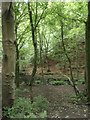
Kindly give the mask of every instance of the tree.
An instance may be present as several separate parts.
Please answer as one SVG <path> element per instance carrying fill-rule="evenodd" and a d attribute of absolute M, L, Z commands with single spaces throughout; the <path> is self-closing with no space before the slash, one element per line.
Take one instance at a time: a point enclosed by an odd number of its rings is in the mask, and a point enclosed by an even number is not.
<path fill-rule="evenodd" d="M 15 77 L 15 40 L 14 25 L 14 21 L 13 8 L 12 10 L 13 5 L 12 2 L 2 2 L 2 37 L 3 51 L 2 72 L 2 103 L 3 107 L 11 107 L 13 105 L 15 92 L 14 93 L 15 87 L 14 83 Z"/>
<path fill-rule="evenodd" d="M 25 41 L 26 41 L 24 37 L 25 37 L 26 33 L 28 33 L 29 32 L 28 25 L 25 24 L 26 28 L 25 26 L 25 30 L 24 28 L 21 30 L 19 30 L 21 26 L 22 27 L 21 25 L 27 20 L 27 16 L 25 15 L 27 15 L 25 9 L 26 11 L 26 5 L 23 3 L 16 3 L 15 7 L 14 5 L 15 20 L 15 28 L 16 42 L 15 47 L 16 45 L 16 65 L 15 69 L 16 67 L 15 72 L 15 79 L 16 87 L 19 87 L 20 82 L 19 79 L 20 63 L 20 51 L 21 49 L 24 45 Z"/>
<path fill-rule="evenodd" d="M 35 6 L 35 11 L 32 10 L 32 7 L 33 3 L 32 5 L 29 1 L 28 4 L 28 10 L 30 22 L 31 31 L 32 35 L 32 39 L 34 48 L 34 65 L 32 73 L 30 83 L 30 85 L 31 87 L 34 81 L 34 78 L 36 73 L 37 67 L 37 55 L 38 51 L 37 46 L 37 29 L 38 25 L 43 17 L 44 14 L 47 7 L 47 3 L 45 3 L 45 6 L 44 4 L 43 9 L 39 15 L 38 12 L 39 9 L 38 8 L 39 5 L 36 1 L 35 4 L 34 8 Z M 35 13 L 33 17 L 33 15 L 34 11 Z M 43 5 L 41 2 L 40 7 L 41 5 L 42 4 Z"/>
<path fill-rule="evenodd" d="M 64 40 L 63 35 L 64 37 L 63 28 L 63 22 L 61 20 L 61 36 L 63 49 L 67 59 L 68 59 L 70 71 L 70 74 L 71 78 L 69 82 L 70 82 L 75 91 L 76 95 L 78 95 L 79 91 L 75 84 L 75 82 L 73 76 L 72 70 L 71 61 L 68 55 L 64 44 Z"/>
<path fill-rule="evenodd" d="M 88 16 L 86 26 L 86 79 L 88 86 L 87 85 L 88 95 L 88 101 L 90 105 L 90 0 L 88 3 Z"/>
<path fill-rule="evenodd" d="M 34 49 L 34 66 L 31 77 L 30 86 L 32 86 L 34 79 L 35 73 L 36 75 L 37 63 L 37 43 L 36 32 L 36 28 L 34 26 L 32 14 L 31 6 L 29 2 L 28 3 L 28 9 L 30 20 L 31 30 L 32 34 L 32 38 Z M 36 12 L 36 16 L 37 18 L 37 14 Z M 35 24 L 36 24 L 36 23 L 35 22 Z"/>

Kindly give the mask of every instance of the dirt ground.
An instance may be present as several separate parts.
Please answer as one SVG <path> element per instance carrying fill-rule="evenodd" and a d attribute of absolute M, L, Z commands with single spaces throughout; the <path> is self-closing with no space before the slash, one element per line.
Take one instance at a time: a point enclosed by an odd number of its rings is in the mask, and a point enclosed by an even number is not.
<path fill-rule="evenodd" d="M 33 96 L 36 96 L 41 95 L 45 97 L 46 97 L 49 102 L 48 111 L 48 118 L 87 118 L 88 116 L 88 109 L 87 105 L 84 104 L 83 100 L 77 104 L 73 103 L 71 97 L 69 97 L 75 94 L 73 88 L 69 85 L 60 85 L 56 86 L 50 85 L 36 85 L 38 86 L 33 86 Z M 28 89 L 29 89 L 27 85 L 26 87 L 24 85 L 24 89 L 25 87 L 26 89 L 24 94 L 24 91 L 23 94 L 20 96 L 30 97 L 30 93 Z M 80 90 L 81 91 L 82 91 L 86 88 L 85 87 L 84 85 L 79 85 L 81 86 L 78 86 Z"/>

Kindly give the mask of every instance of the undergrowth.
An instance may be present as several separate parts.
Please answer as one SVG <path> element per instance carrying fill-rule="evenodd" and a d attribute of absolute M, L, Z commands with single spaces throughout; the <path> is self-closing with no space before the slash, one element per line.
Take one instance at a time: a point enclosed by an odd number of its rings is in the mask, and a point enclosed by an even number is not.
<path fill-rule="evenodd" d="M 41 96 L 37 96 L 39 97 L 34 97 L 33 102 L 32 104 L 30 100 L 31 99 L 26 98 L 22 97 L 24 98 L 20 97 L 16 99 L 12 108 L 4 108 L 4 116 L 6 116 L 10 118 L 46 118 L 47 117 L 47 113 L 48 103 L 47 99 Z"/>
<path fill-rule="evenodd" d="M 86 93 L 82 92 L 80 93 L 76 96 L 77 95 L 71 95 L 70 98 L 73 104 L 87 104 L 87 98 Z"/>

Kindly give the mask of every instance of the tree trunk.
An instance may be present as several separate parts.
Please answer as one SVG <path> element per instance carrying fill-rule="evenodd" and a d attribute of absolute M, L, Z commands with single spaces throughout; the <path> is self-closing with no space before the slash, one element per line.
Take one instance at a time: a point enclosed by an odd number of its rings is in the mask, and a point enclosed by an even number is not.
<path fill-rule="evenodd" d="M 41 72 L 40 72 L 42 76 L 42 84 L 44 80 L 44 76 L 43 65 L 43 42 L 42 33 L 40 33 L 40 29 L 38 27 L 38 32 L 39 44 L 39 50 L 40 62 Z"/>
<path fill-rule="evenodd" d="M 90 0 L 88 3 L 88 17 L 86 27 L 86 79 L 88 86 L 87 85 L 88 89 L 87 87 L 88 93 L 88 101 L 90 104 Z"/>
<path fill-rule="evenodd" d="M 3 54 L 2 69 L 2 103 L 3 107 L 11 107 L 13 104 L 14 100 L 15 86 L 14 82 L 15 78 L 15 43 L 14 45 L 15 40 L 14 25 L 14 17 L 12 9 L 12 2 L 2 2 L 2 38 L 3 50 Z"/>
<path fill-rule="evenodd" d="M 40 61 L 41 73 L 42 77 L 43 75 L 43 66 L 42 53 L 42 43 L 40 38 Z"/>
<path fill-rule="evenodd" d="M 73 76 L 72 70 L 71 61 L 68 55 L 64 44 L 63 33 L 63 22 L 61 20 L 61 36 L 63 49 L 69 63 L 70 74 L 71 78 L 70 82 L 75 91 L 75 94 L 78 95 L 79 93 L 79 91 L 75 84 L 75 82 Z"/>
<path fill-rule="evenodd" d="M 34 50 L 34 65 L 33 70 L 31 75 L 31 79 L 29 84 L 30 86 L 30 93 L 31 91 L 30 95 L 32 96 L 30 96 L 31 100 L 32 103 L 33 101 L 33 95 L 32 86 L 34 82 L 34 78 L 37 70 L 37 41 L 36 36 L 37 38 L 36 33 L 36 29 L 33 22 L 32 10 L 31 7 L 30 2 L 28 2 L 28 11 L 30 20 L 30 24 L 31 28 L 32 38 Z"/>
<path fill-rule="evenodd" d="M 15 76 L 15 80 L 16 86 L 18 89 L 19 85 L 19 55 L 18 44 L 16 42 L 16 63 Z"/>
<path fill-rule="evenodd" d="M 28 9 L 30 21 L 31 30 L 32 34 L 32 38 L 34 49 L 34 65 L 32 73 L 30 83 L 30 85 L 31 87 L 34 81 L 34 78 L 36 73 L 37 67 L 37 44 L 36 33 L 37 35 L 36 31 L 33 21 L 33 19 L 31 7 L 30 2 L 28 2 Z"/>
<path fill-rule="evenodd" d="M 18 41 L 17 36 L 17 34 L 18 24 L 15 24 L 15 32 L 16 40 L 15 44 L 16 50 L 16 58 L 15 71 L 15 82 L 17 89 L 19 86 L 19 46 L 17 42 Z M 15 22 L 17 20 L 16 17 L 16 13 L 15 16 Z"/>
<path fill-rule="evenodd" d="M 76 79 L 79 80 L 79 61 L 78 56 L 79 48 L 77 43 L 76 54 Z"/>

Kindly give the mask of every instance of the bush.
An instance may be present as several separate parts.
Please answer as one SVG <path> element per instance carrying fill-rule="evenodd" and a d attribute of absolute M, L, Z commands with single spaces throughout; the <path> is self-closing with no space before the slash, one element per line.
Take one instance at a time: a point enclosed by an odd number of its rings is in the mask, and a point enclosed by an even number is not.
<path fill-rule="evenodd" d="M 35 97 L 34 100 L 33 105 L 32 103 L 33 107 L 33 111 L 37 112 L 41 112 L 45 110 L 47 110 L 48 106 L 48 102 L 47 99 L 41 96 L 37 96 L 39 97 Z"/>
<path fill-rule="evenodd" d="M 80 92 L 82 93 L 80 93 L 76 96 L 77 95 L 72 95 L 70 96 L 72 103 L 77 104 L 82 104 L 80 103 L 85 104 L 87 103 L 87 98 L 86 93 Z"/>
<path fill-rule="evenodd" d="M 47 117 L 47 111 L 46 111 L 48 106 L 48 102 L 47 99 L 41 96 L 36 97 L 34 98 L 34 102 L 32 104 L 31 101 L 27 98 L 21 98 L 21 97 L 16 99 L 12 108 L 5 108 L 4 115 L 9 117 L 10 118 L 43 118 Z"/>
<path fill-rule="evenodd" d="M 64 85 L 68 84 L 64 81 L 60 80 L 55 80 L 57 81 L 51 81 L 50 84 L 55 85 Z"/>
<path fill-rule="evenodd" d="M 76 82 L 77 85 L 81 84 L 85 84 L 85 79 L 81 79 Z"/>

